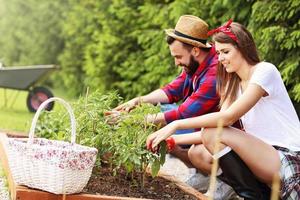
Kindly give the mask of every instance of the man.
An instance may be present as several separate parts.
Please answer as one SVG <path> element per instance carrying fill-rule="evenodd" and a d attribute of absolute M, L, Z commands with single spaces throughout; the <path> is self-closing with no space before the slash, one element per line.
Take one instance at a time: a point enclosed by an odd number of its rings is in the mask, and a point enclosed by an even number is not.
<path fill-rule="evenodd" d="M 113 111 L 129 111 L 142 102 L 155 104 L 160 103 L 173 103 L 182 101 L 178 108 L 173 110 L 159 113 L 158 115 L 148 116 L 148 120 L 157 124 L 164 125 L 178 119 L 193 117 L 217 110 L 217 106 L 219 102 L 219 98 L 216 92 L 216 69 L 218 61 L 214 48 L 207 43 L 207 38 L 208 26 L 204 21 L 197 17 L 189 15 L 185 15 L 180 17 L 180 18 L 176 25 L 175 30 L 171 29 L 165 30 L 167 35 L 167 40 L 171 54 L 174 58 L 176 65 L 183 68 L 182 72 L 175 80 L 163 87 L 143 96 L 137 97 L 113 109 Z"/>
<path fill-rule="evenodd" d="M 142 102 L 154 104 L 168 104 L 181 102 L 178 107 L 153 115 L 147 115 L 147 121 L 157 124 L 164 125 L 175 120 L 186 118 L 195 117 L 204 114 L 216 111 L 218 110 L 219 98 L 216 92 L 216 73 L 218 61 L 218 58 L 215 51 L 215 48 L 207 43 L 208 24 L 196 16 L 188 15 L 182 15 L 179 19 L 174 29 L 169 29 L 165 30 L 167 37 L 167 42 L 169 46 L 170 52 L 175 61 L 175 65 L 182 67 L 182 71 L 180 75 L 167 85 L 146 95 L 134 98 L 127 102 L 118 106 L 106 114 L 111 115 L 111 121 L 117 120 L 119 111 L 124 111 L 128 112 L 133 109 Z M 171 153 L 180 159 L 189 167 L 193 166 L 188 157 L 188 149 L 177 146 Z"/>
<path fill-rule="evenodd" d="M 165 30 L 170 51 L 175 61 L 175 65 L 182 67 L 183 69 L 180 75 L 170 83 L 163 87 L 143 96 L 137 97 L 129 101 L 114 108 L 113 111 L 106 113 L 114 115 L 117 111 L 129 111 L 142 102 L 155 104 L 159 103 L 163 104 L 167 103 L 169 104 L 181 101 L 182 102 L 177 108 L 156 114 L 147 116 L 147 120 L 154 123 L 164 125 L 178 119 L 193 117 L 218 110 L 219 98 L 216 92 L 216 72 L 218 60 L 214 47 L 211 47 L 207 42 L 208 25 L 201 19 L 195 16 L 185 15 L 180 17 L 176 25 L 175 29 L 169 29 Z M 177 156 L 187 163 L 189 163 L 186 150 L 179 150 L 179 152 L 177 147 L 173 154 L 178 154 Z"/>

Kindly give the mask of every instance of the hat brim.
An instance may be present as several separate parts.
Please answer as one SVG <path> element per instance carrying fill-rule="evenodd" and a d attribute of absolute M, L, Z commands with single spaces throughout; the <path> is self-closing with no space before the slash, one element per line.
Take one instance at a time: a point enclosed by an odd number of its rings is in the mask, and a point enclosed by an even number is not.
<path fill-rule="evenodd" d="M 174 33 L 176 31 L 173 29 L 165 29 L 165 33 L 171 37 L 175 38 L 175 39 L 180 41 L 184 43 L 185 43 L 201 48 L 209 48 L 212 46 L 208 43 L 204 44 L 200 42 L 194 40 L 179 36 Z"/>

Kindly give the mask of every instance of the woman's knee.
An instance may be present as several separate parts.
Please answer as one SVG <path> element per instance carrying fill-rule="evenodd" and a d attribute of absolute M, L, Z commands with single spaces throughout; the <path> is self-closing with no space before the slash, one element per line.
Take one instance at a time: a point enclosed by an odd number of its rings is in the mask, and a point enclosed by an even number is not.
<path fill-rule="evenodd" d="M 202 134 L 201 136 L 204 147 L 211 153 L 213 152 L 213 148 L 215 143 L 215 141 L 217 130 L 216 128 L 205 128 L 204 130 L 203 128 Z"/>
<path fill-rule="evenodd" d="M 212 156 L 210 154 L 204 146 L 205 145 L 199 144 L 197 145 L 192 145 L 189 150 L 188 153 L 189 160 L 190 159 L 193 163 L 193 160 L 201 160 L 203 161 L 210 160 L 208 159 Z"/>
<path fill-rule="evenodd" d="M 199 144 L 200 145 L 192 145 L 189 150 L 188 152 L 188 156 L 190 160 L 193 159 L 202 159 L 208 156 L 205 155 L 206 151 L 205 153 L 205 147 L 203 145 Z"/>
<path fill-rule="evenodd" d="M 194 166 L 195 167 L 203 173 L 205 173 L 209 174 L 211 169 L 212 158 L 211 155 L 202 144 L 198 144 L 200 145 L 192 145 L 188 152 L 188 156 L 190 161 Z"/>

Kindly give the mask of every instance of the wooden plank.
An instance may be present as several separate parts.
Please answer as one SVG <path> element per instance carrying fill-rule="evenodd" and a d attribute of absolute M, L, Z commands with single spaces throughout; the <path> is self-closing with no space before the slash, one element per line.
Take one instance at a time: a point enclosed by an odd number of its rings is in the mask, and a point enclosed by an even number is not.
<path fill-rule="evenodd" d="M 4 170 L 4 172 L 7 178 L 8 184 L 9 189 L 12 200 L 13 200 L 17 199 L 15 197 L 16 192 L 15 191 L 16 185 L 12 177 L 12 175 L 8 164 L 7 153 L 6 148 L 7 136 L 5 133 L 1 133 L 0 131 L 0 158 L 2 166 Z"/>
<path fill-rule="evenodd" d="M 38 191 L 39 190 L 28 189 L 24 187 L 17 186 L 16 191 L 16 199 L 19 200 L 32 200 L 36 199 L 50 200 L 61 200 L 64 198 L 58 198 L 58 196 L 57 195 L 53 195 L 49 193 Z"/>
<path fill-rule="evenodd" d="M 65 197 L 62 195 L 58 195 L 38 190 L 32 189 L 22 186 L 17 186 L 16 191 L 16 198 L 19 200 L 31 200 L 35 199 L 52 200 L 146 200 L 148 199 L 139 198 L 125 197 L 111 196 L 103 195 L 83 194 L 79 194 L 65 195 Z"/>
<path fill-rule="evenodd" d="M 7 137 L 22 138 L 28 137 L 28 133 L 23 132 L 9 131 L 3 131 L 7 136 Z"/>
<path fill-rule="evenodd" d="M 82 194 L 84 193 L 79 194 L 65 195 L 65 197 L 62 195 L 58 195 L 39 190 L 35 189 L 32 189 L 24 186 L 17 186 L 16 191 L 16 198 L 19 200 L 30 200 L 34 199 L 53 200 L 146 200 L 148 199 L 140 198 L 127 197 L 111 196 L 104 195 L 88 194 Z M 200 200 L 208 200 L 208 198 L 204 195 L 188 185 L 180 181 L 176 178 L 173 176 L 168 175 L 160 172 L 159 176 L 164 178 L 173 182 L 182 190 L 188 194 L 189 194 L 195 197 Z"/>

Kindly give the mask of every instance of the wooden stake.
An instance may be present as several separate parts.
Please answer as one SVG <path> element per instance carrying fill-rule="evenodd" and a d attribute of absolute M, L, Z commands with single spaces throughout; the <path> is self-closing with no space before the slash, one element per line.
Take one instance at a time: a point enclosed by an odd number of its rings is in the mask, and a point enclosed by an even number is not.
<path fill-rule="evenodd" d="M 216 179 L 218 167 L 219 164 L 218 163 L 219 159 L 217 158 L 218 159 L 213 159 L 213 162 L 211 172 L 210 182 L 209 189 L 210 193 L 208 198 L 209 200 L 213 200 L 214 193 L 216 185 Z M 214 148 L 214 154 L 218 153 L 220 148 L 221 134 L 221 133 L 223 129 L 223 121 L 221 120 L 219 120 L 218 123 L 216 136 Z"/>
<path fill-rule="evenodd" d="M 273 179 L 272 187 L 271 200 L 279 200 L 280 183 L 280 179 L 279 174 L 274 174 Z"/>
<path fill-rule="evenodd" d="M 16 199 L 16 192 L 15 188 L 16 184 L 13 179 L 9 166 L 8 162 L 6 146 L 7 140 L 8 139 L 6 134 L 4 133 L 0 133 L 0 159 L 2 166 L 2 167 L 4 170 L 5 176 L 7 177 L 8 185 L 10 193 L 11 199 L 14 200 Z"/>

